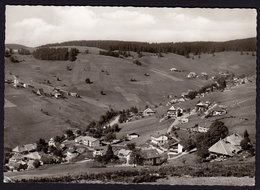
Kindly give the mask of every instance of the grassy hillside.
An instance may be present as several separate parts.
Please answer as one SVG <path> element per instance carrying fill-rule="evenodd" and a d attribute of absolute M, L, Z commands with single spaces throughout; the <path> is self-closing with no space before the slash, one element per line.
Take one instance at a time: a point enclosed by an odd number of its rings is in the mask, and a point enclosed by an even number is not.
<path fill-rule="evenodd" d="M 191 71 L 199 73 L 206 72 L 210 75 L 214 75 L 221 71 L 229 71 L 237 75 L 245 74 L 250 75 L 255 75 L 256 62 L 256 58 L 250 54 L 240 55 L 240 52 L 224 52 L 212 54 L 202 54 L 200 58 L 196 57 L 188 59 L 183 56 L 170 53 L 164 54 L 162 58 L 158 58 L 155 54 L 147 53 L 142 58 L 138 58 L 136 53 L 130 52 L 135 58 L 116 58 L 107 56 L 99 55 L 99 48 L 78 47 L 82 53 L 78 54 L 76 62 L 62 61 L 47 61 L 37 60 L 30 56 L 18 56 L 23 62 L 13 64 L 6 58 L 5 67 L 5 79 L 13 78 L 10 74 L 17 75 L 19 80 L 30 83 L 37 87 L 52 90 L 54 86 L 74 92 L 78 92 L 82 97 L 80 100 L 73 97 L 66 99 L 59 99 L 37 96 L 28 89 L 15 89 L 6 83 L 5 88 L 5 98 L 11 106 L 5 107 L 5 146 L 13 146 L 20 144 L 33 142 L 41 137 L 46 138 L 61 134 L 64 129 L 76 126 L 83 129 L 92 119 L 97 119 L 110 107 L 119 110 L 135 106 L 142 110 L 147 105 L 153 106 L 164 105 L 168 100 L 167 95 L 170 94 L 179 96 L 183 92 L 189 89 L 197 89 L 213 81 L 196 78 L 197 79 L 187 79 L 186 76 Z M 184 72 L 179 73 L 169 71 L 173 67 L 184 70 Z M 223 96 L 223 101 L 229 97 L 232 101 L 238 93 L 234 93 L 229 96 Z M 139 66 L 132 63 L 136 58 L 143 64 Z M 90 84 L 86 84 L 85 79 L 88 78 L 94 83 Z M 154 130 L 158 128 L 156 121 L 152 125 Z M 127 128 L 122 130 L 122 134 L 130 131 Z M 161 129 L 167 128 L 168 123 L 165 123 Z M 130 78 L 135 78 L 137 82 L 131 82 Z M 71 67 L 71 72 L 66 69 L 67 65 Z M 101 95 L 100 91 L 104 91 L 107 95 Z M 87 49 L 89 50 L 89 54 L 83 53 Z M 248 97 L 246 91 L 242 96 Z M 251 106 L 254 102 L 254 99 L 250 100 Z M 41 109 L 42 109 L 50 115 L 44 114 Z M 251 109 L 243 106 L 241 109 Z M 144 76 L 147 72 L 151 76 Z M 252 91 L 252 97 L 256 92 Z M 235 127 L 236 123 L 230 124 Z M 147 127 L 143 127 L 144 132 Z M 48 79 L 50 84 L 46 83 Z"/>

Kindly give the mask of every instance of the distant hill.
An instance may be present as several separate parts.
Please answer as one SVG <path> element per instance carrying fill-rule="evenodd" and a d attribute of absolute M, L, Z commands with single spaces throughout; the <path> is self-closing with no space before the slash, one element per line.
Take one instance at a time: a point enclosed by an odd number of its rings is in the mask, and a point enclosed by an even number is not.
<path fill-rule="evenodd" d="M 129 51 L 139 52 L 162 53 L 173 53 L 181 55 L 187 56 L 192 53 L 192 54 L 197 55 L 204 53 L 210 53 L 228 51 L 256 51 L 256 38 L 254 37 L 252 38 L 240 39 L 222 42 L 217 42 L 207 41 L 209 42 L 201 41 L 195 42 L 161 43 L 134 42 L 128 41 L 117 41 L 91 40 L 87 41 L 85 40 L 75 41 L 71 41 L 59 43 L 47 44 L 39 47 L 65 46 L 84 46 L 101 48 L 102 49 L 114 51 L 114 50 Z"/>
<path fill-rule="evenodd" d="M 25 48 L 29 48 L 29 47 L 19 44 L 5 44 L 5 47 L 12 49 L 18 49 Z"/>

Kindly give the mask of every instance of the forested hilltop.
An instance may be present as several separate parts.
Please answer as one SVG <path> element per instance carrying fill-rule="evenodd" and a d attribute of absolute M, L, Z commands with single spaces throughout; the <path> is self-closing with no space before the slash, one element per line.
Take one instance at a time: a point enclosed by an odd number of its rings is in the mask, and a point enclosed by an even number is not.
<path fill-rule="evenodd" d="M 256 37 L 250 38 L 234 40 L 222 42 L 210 42 L 212 41 L 204 42 L 200 41 L 196 42 L 192 42 L 162 43 L 153 43 L 141 42 L 121 41 L 117 41 L 95 40 L 89 40 L 71 41 L 59 43 L 47 44 L 39 47 L 65 46 L 85 46 L 101 48 L 102 49 L 114 51 L 114 50 L 129 51 L 139 52 L 162 53 L 168 53 L 168 52 L 177 54 L 182 55 L 187 55 L 191 53 L 198 55 L 202 53 L 210 53 L 228 51 L 256 51 Z"/>

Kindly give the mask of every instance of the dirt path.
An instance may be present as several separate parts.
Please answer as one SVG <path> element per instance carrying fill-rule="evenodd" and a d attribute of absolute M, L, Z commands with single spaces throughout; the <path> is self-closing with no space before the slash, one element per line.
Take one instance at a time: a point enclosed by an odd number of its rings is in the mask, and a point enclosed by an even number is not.
<path fill-rule="evenodd" d="M 90 98 L 85 96 L 81 96 L 81 99 L 80 100 L 93 105 L 103 108 L 109 108 L 109 106 L 92 98 Z"/>
<path fill-rule="evenodd" d="M 169 78 L 177 82 L 178 81 L 183 81 L 183 79 L 178 78 L 168 74 L 168 73 L 165 72 L 157 69 L 151 69 L 151 71 L 161 75 L 165 77 Z"/>

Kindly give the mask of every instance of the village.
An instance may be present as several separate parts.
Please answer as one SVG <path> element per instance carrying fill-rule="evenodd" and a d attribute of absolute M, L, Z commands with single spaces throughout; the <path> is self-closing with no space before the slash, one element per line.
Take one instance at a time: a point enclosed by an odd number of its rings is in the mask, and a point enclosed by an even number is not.
<path fill-rule="evenodd" d="M 5 165 L 3 170 L 15 172 L 34 169 L 44 165 L 70 163 L 97 162 L 105 165 L 109 164 L 118 167 L 130 166 L 135 167 L 142 165 L 156 166 L 169 164 L 171 160 L 178 159 L 185 155 L 193 153 L 197 151 L 198 145 L 194 144 L 194 138 L 200 134 L 209 134 L 209 132 L 214 125 L 224 125 L 224 123 L 214 119 L 216 118 L 221 119 L 222 116 L 228 115 L 228 107 L 211 101 L 197 101 L 194 107 L 187 106 L 182 106 L 183 104 L 201 97 L 205 98 L 211 93 L 217 91 L 223 92 L 232 90 L 233 87 L 246 84 L 252 82 L 247 77 L 241 78 L 237 77 L 225 72 L 220 72 L 218 77 L 214 76 L 210 77 L 204 72 L 198 75 L 194 72 L 190 72 L 187 76 L 190 80 L 200 77 L 208 80 L 212 80 L 212 84 L 201 88 L 197 91 L 190 90 L 182 93 L 179 97 L 168 95 L 169 100 L 164 107 L 165 112 L 157 119 L 159 123 L 167 121 L 171 122 L 166 131 L 151 135 L 147 142 L 140 144 L 134 140 L 144 138 L 137 132 L 129 133 L 122 137 L 118 138 L 117 134 L 120 130 L 120 126 L 122 122 L 130 123 L 137 120 L 141 120 L 145 118 L 152 117 L 157 113 L 156 109 L 148 106 L 142 111 L 138 111 L 137 108 L 126 111 L 114 112 L 116 111 L 107 112 L 109 116 L 106 122 L 103 122 L 101 126 L 101 134 L 96 135 L 98 128 L 94 121 L 88 130 L 83 131 L 75 128 L 66 130 L 62 136 L 56 136 L 49 139 L 40 139 L 35 143 L 20 145 L 13 148 Z M 221 138 L 207 149 L 208 154 L 202 160 L 202 162 L 208 162 L 223 161 L 239 154 L 244 151 L 249 150 L 254 154 L 249 140 L 245 147 L 240 143 L 249 137 L 245 129 L 245 135 L 234 133 L 225 135 L 223 139 Z M 39 88 L 30 83 L 21 82 L 16 75 L 11 75 L 13 79 L 6 79 L 4 82 L 16 89 L 21 88 L 29 89 L 37 96 L 53 97 L 59 99 L 67 98 L 69 96 L 76 98 L 82 97 L 78 93 L 65 91 L 59 88 L 47 86 Z M 169 71 L 182 72 L 182 71 L 172 67 Z M 195 119 L 197 123 L 190 122 Z M 208 119 L 209 121 L 203 122 Z"/>

